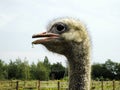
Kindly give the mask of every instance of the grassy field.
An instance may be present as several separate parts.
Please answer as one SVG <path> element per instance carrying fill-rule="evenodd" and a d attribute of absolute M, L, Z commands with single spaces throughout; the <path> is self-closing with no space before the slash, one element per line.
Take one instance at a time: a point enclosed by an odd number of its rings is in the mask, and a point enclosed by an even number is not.
<path fill-rule="evenodd" d="M 11 81 L 0 81 L 0 90 L 66 90 L 66 89 L 68 86 L 68 82 L 66 81 L 36 81 L 38 80 L 34 81 L 33 80 L 31 81 L 24 81 L 18 80 L 20 81 L 13 80 Z M 120 81 L 92 81 L 91 86 L 91 90 L 120 90 Z"/>
<path fill-rule="evenodd" d="M 120 90 L 120 81 L 92 81 L 91 86 L 91 90 Z"/>

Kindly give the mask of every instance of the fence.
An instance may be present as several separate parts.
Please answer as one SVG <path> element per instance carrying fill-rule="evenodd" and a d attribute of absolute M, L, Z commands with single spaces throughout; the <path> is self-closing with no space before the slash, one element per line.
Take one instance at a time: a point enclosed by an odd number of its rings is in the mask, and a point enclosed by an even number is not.
<path fill-rule="evenodd" d="M 114 81 L 92 81 L 91 84 L 91 90 L 120 90 L 120 81 L 116 81 L 112 80 Z"/>
<path fill-rule="evenodd" d="M 68 82 L 66 81 L 36 81 L 38 80 L 34 81 L 24 81 L 18 80 L 20 81 L 0 81 L 0 90 L 66 90 L 68 87 Z M 91 84 L 91 90 L 120 90 L 120 81 L 92 81 Z"/>

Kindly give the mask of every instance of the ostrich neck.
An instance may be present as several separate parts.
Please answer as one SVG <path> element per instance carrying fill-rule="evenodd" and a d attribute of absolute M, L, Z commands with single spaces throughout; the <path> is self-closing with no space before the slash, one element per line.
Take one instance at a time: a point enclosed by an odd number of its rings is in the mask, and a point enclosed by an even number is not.
<path fill-rule="evenodd" d="M 70 52 L 71 52 L 68 56 L 67 58 L 69 63 L 69 90 L 90 90 L 90 63 L 89 56 L 90 58 L 89 53 L 89 45 L 87 44 L 81 43 L 80 45 L 76 44 L 73 45 L 72 47 L 73 47 Z"/>

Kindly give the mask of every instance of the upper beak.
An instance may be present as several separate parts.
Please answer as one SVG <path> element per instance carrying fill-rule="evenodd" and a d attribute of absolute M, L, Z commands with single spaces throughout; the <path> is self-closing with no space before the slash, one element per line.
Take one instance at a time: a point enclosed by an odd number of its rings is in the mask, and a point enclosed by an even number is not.
<path fill-rule="evenodd" d="M 32 44 L 40 44 L 41 42 L 45 42 L 51 39 L 58 38 L 59 38 L 59 34 L 52 33 L 42 32 L 44 33 L 35 34 L 31 37 L 34 38 L 46 37 L 43 39 L 41 39 L 33 41 Z"/>

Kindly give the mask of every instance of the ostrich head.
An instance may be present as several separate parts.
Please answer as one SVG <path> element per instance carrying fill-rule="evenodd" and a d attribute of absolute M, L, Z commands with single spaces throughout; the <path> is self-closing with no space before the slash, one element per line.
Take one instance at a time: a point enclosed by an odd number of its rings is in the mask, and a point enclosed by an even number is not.
<path fill-rule="evenodd" d="M 33 41 L 32 44 L 42 44 L 49 50 L 53 52 L 61 54 L 67 56 L 69 56 L 69 52 L 70 52 L 74 45 L 75 44 L 79 44 L 87 39 L 87 34 L 86 29 L 82 23 L 78 20 L 71 18 L 60 18 L 58 19 L 53 20 L 50 24 L 49 24 L 46 32 L 41 33 L 33 35 L 32 38 L 40 38 L 40 39 Z"/>
<path fill-rule="evenodd" d="M 48 26 L 47 31 L 42 33 L 33 35 L 32 37 L 35 38 L 40 38 L 40 39 L 33 41 L 32 44 L 42 44 L 49 50 L 53 52 L 61 54 L 67 57 L 69 64 L 69 90 L 90 90 L 90 70 L 90 41 L 89 36 L 85 27 L 80 21 L 72 18 L 60 18 L 52 21 Z"/>

